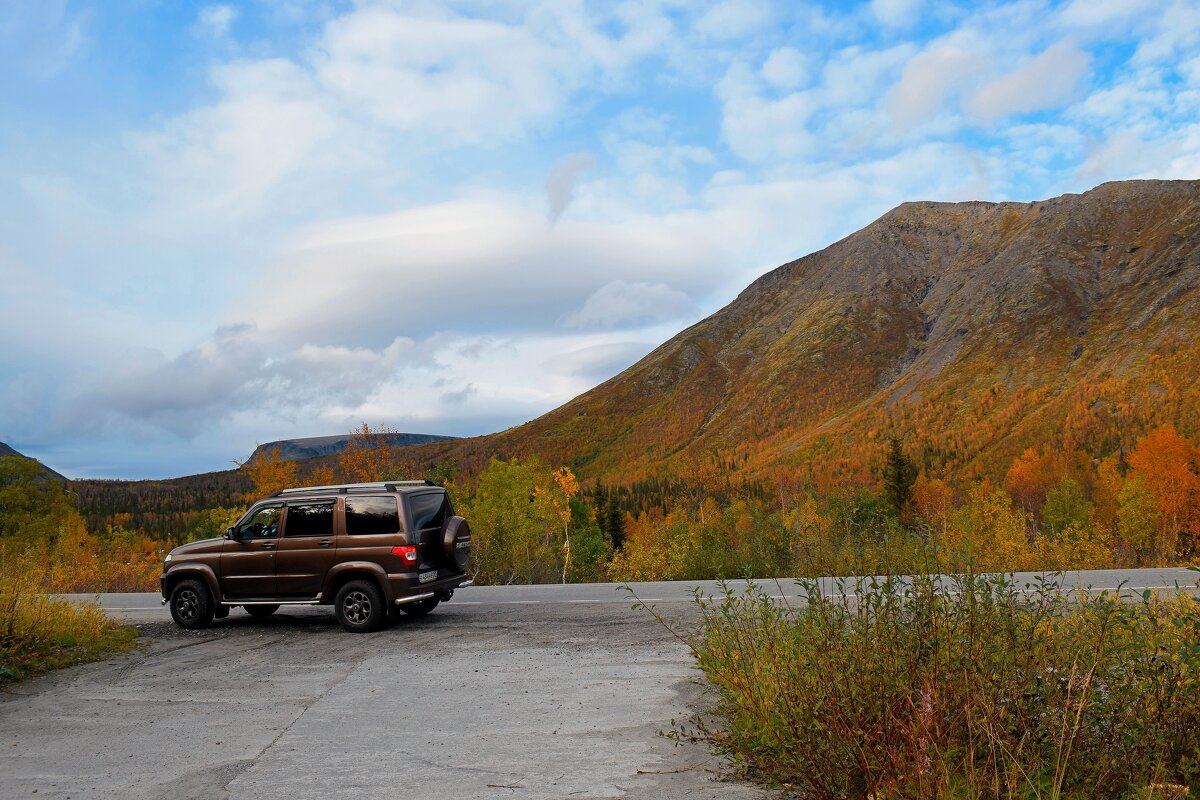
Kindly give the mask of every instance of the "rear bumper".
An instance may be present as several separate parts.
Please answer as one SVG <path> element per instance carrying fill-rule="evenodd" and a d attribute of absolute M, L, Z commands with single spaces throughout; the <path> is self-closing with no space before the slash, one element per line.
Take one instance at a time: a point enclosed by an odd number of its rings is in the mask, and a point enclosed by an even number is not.
<path fill-rule="evenodd" d="M 388 604 L 402 604 L 461 587 L 472 583 L 465 573 L 446 576 L 441 576 L 436 580 L 424 583 L 419 582 L 418 574 L 414 572 L 388 574 L 385 588 Z"/>

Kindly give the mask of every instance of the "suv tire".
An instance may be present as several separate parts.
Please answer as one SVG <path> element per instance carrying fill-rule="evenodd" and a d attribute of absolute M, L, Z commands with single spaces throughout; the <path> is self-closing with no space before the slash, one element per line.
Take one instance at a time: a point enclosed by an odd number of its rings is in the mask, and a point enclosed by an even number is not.
<path fill-rule="evenodd" d="M 461 572 L 465 572 L 470 556 L 471 539 L 470 526 L 462 516 L 454 516 L 447 520 L 443 533 L 443 547 L 446 566 Z"/>
<path fill-rule="evenodd" d="M 439 604 L 440 600 L 436 596 L 419 601 L 403 604 L 399 607 L 402 612 L 410 616 L 419 617 L 426 615 L 434 610 Z"/>
<path fill-rule="evenodd" d="M 271 604 L 267 605 L 248 605 L 243 607 L 246 612 L 251 616 L 255 618 L 265 618 L 275 613 L 279 609 L 279 604 Z"/>
<path fill-rule="evenodd" d="M 346 631 L 360 633 L 375 631 L 382 625 L 387 616 L 384 596 L 374 581 L 359 579 L 349 581 L 339 589 L 335 599 L 335 611 L 338 621 Z"/>
<path fill-rule="evenodd" d="M 215 612 L 213 599 L 207 586 L 203 581 L 195 579 L 186 579 L 179 582 L 172 591 L 169 605 L 173 619 L 180 628 L 193 630 L 206 629 L 213 619 Z"/>

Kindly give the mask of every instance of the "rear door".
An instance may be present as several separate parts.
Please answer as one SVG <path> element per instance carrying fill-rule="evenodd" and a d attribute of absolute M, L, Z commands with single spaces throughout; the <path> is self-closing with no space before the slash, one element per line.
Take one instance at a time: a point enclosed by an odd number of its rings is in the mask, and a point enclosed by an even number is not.
<path fill-rule="evenodd" d="M 283 534 L 278 543 L 275 568 L 276 593 L 280 596 L 313 597 L 319 592 L 325 576 L 335 559 L 335 499 L 322 500 L 297 500 L 288 502 L 283 522 Z"/>
<path fill-rule="evenodd" d="M 407 496 L 414 537 L 418 547 L 419 561 L 418 568 L 422 573 L 437 570 L 445 563 L 444 546 L 442 539 L 442 531 L 446 520 L 453 514 L 447 493 L 443 491 L 416 493 Z"/>

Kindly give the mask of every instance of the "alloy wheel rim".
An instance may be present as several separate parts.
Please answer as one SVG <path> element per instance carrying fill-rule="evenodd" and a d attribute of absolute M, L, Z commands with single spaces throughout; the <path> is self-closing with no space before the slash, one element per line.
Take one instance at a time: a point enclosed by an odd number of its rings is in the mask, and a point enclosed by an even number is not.
<path fill-rule="evenodd" d="M 176 606 L 179 615 L 182 619 L 190 621 L 197 615 L 198 597 L 194 591 L 189 589 L 181 591 L 177 597 Z"/>
<path fill-rule="evenodd" d="M 368 619 L 371 613 L 371 600 L 365 593 L 357 590 L 349 593 L 344 600 L 343 609 L 346 618 L 353 623 L 362 624 Z"/>

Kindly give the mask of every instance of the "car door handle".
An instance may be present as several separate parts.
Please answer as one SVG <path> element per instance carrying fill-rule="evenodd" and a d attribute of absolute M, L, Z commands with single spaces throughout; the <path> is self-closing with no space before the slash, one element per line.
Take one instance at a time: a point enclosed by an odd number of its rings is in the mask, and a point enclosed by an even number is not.
<path fill-rule="evenodd" d="M 333 545 L 333 539 L 322 539 L 317 543 L 323 547 L 328 547 Z"/>
<path fill-rule="evenodd" d="M 260 544 L 260 548 L 266 549 L 270 549 L 275 547 L 275 542 L 265 541 Z"/>

